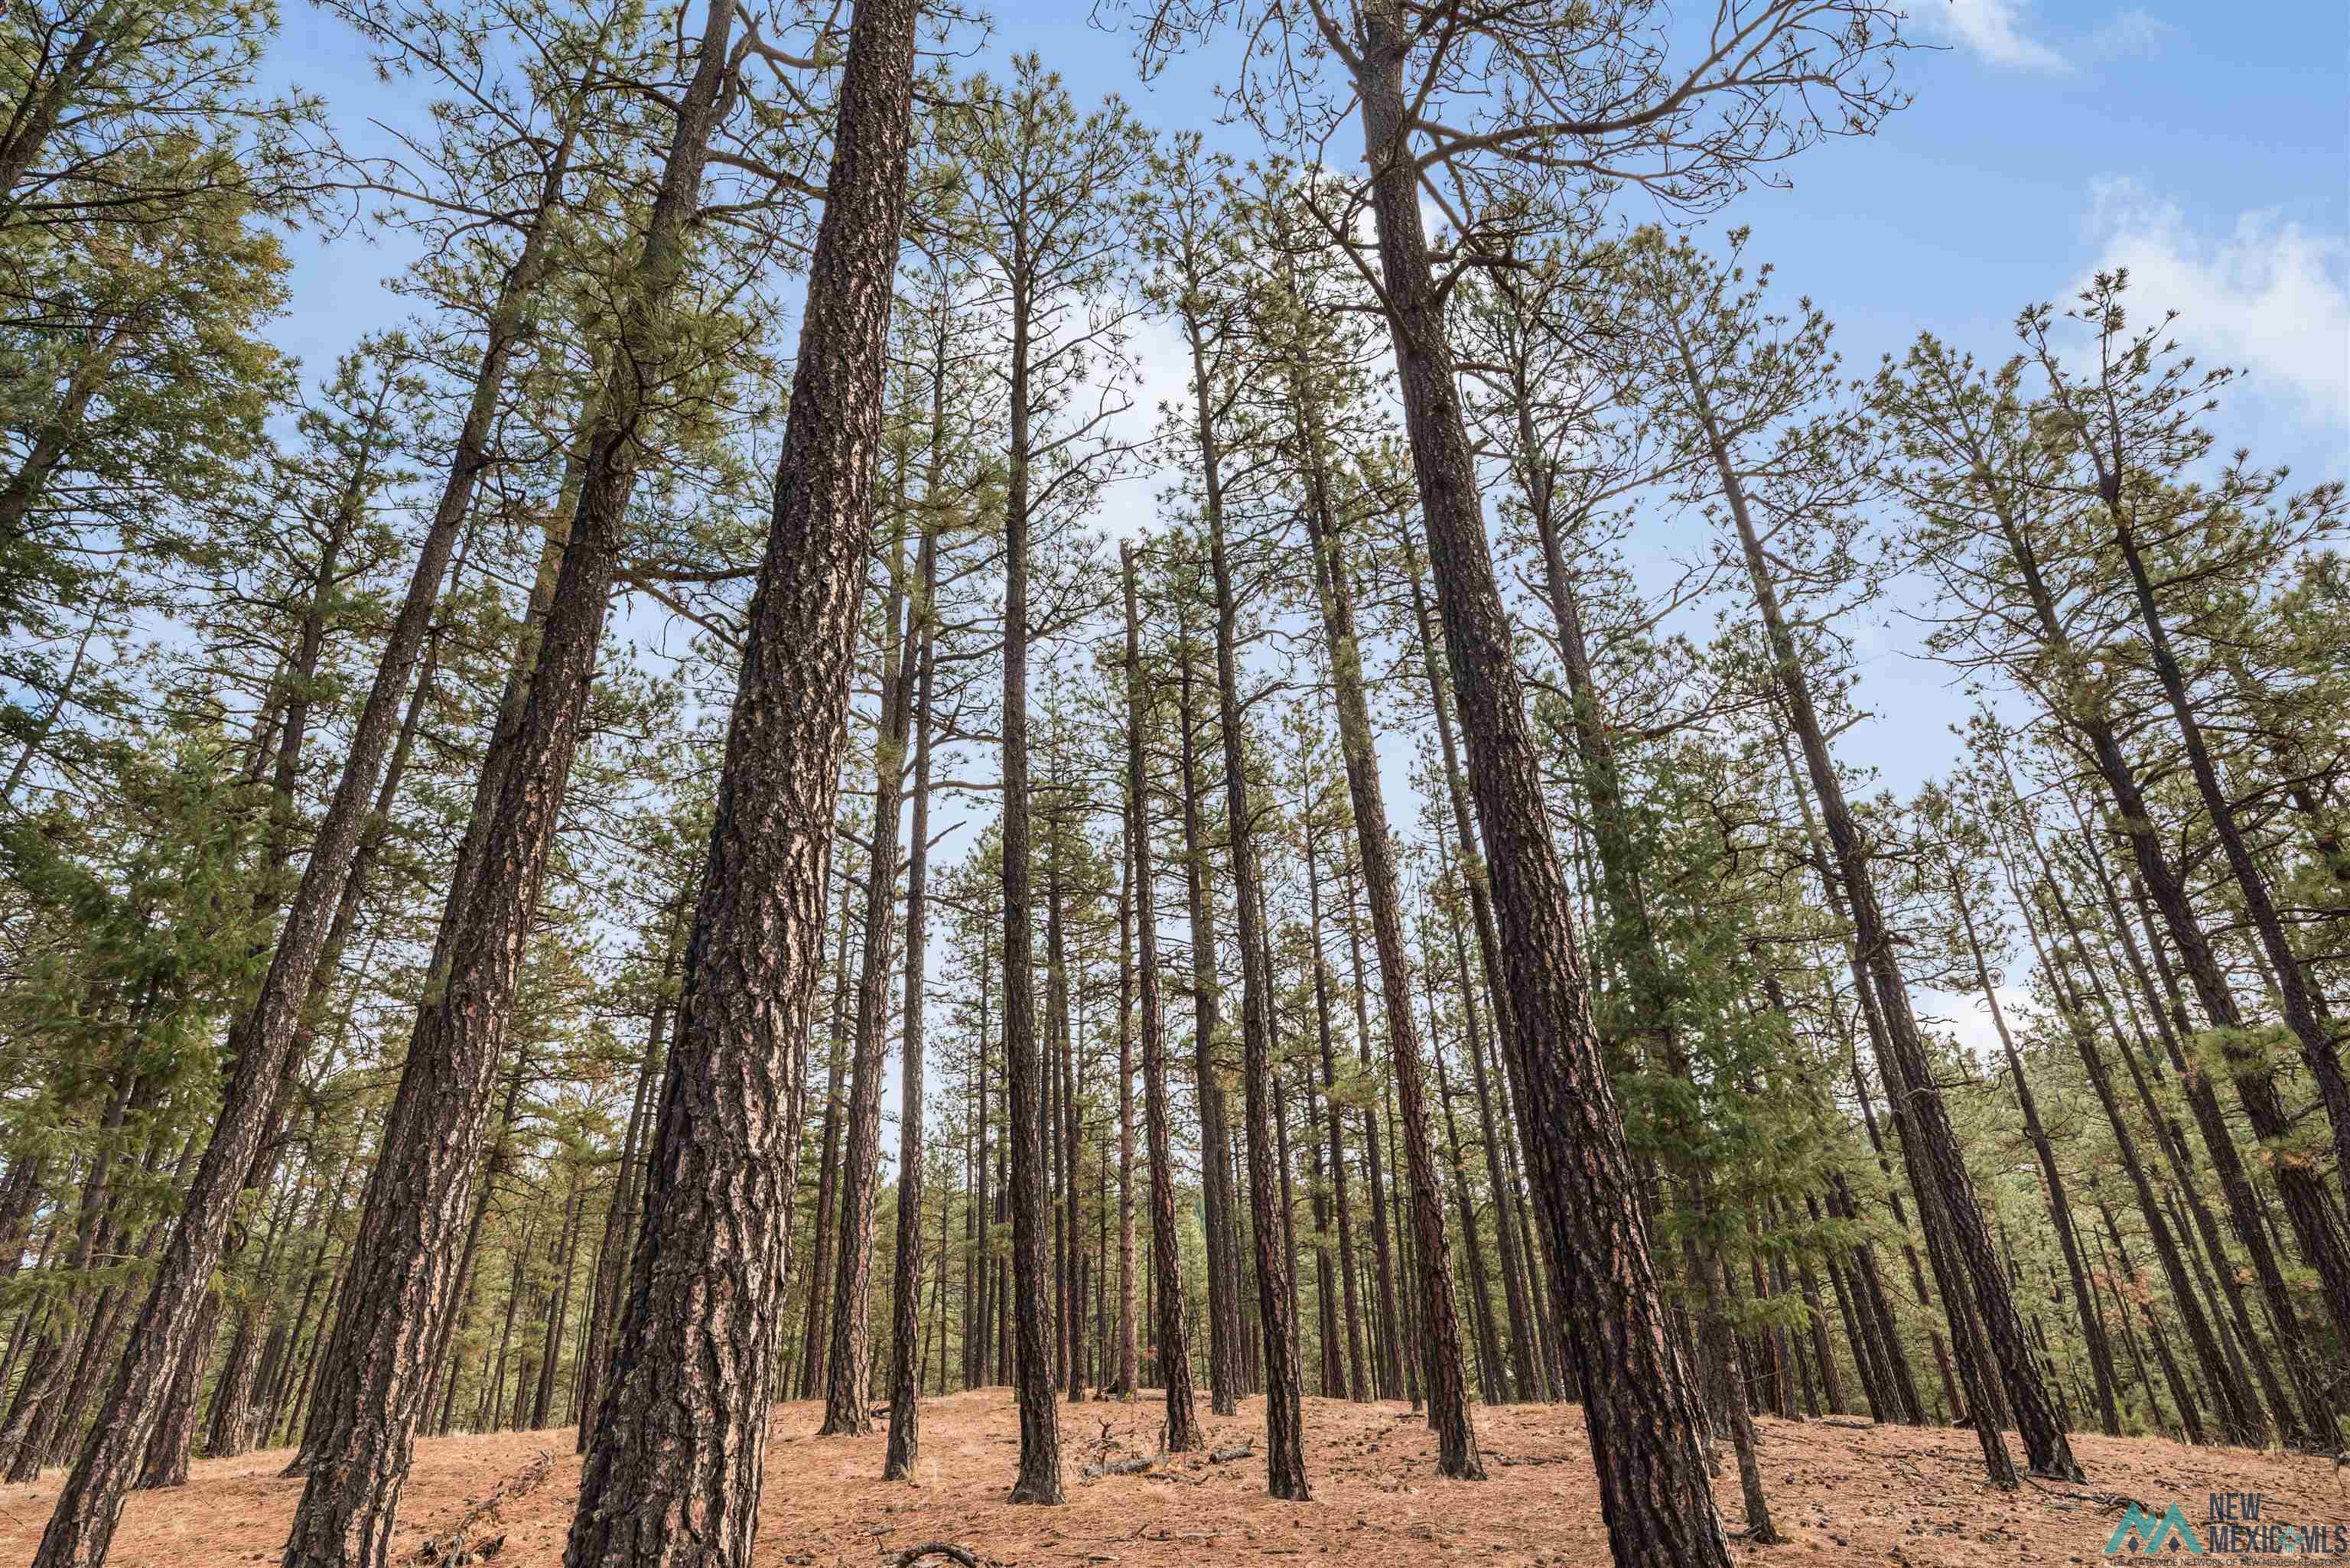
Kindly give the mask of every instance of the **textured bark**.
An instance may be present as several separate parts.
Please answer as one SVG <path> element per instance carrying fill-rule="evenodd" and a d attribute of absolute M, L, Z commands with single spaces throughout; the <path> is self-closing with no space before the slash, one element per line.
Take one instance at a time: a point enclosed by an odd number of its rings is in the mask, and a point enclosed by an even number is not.
<path fill-rule="evenodd" d="M 1135 558 L 1132 545 L 1121 543 L 1126 628 L 1125 662 L 1127 716 L 1126 803 L 1139 947 L 1138 1002 L 1142 1040 L 1146 1137 L 1149 1155 L 1153 1293 L 1156 1309 L 1155 1358 L 1165 1396 L 1164 1446 L 1169 1453 L 1191 1451 L 1203 1440 L 1196 1419 L 1178 1240 L 1165 1056 L 1164 1019 L 1159 992 L 1155 878 L 1144 742 L 1148 702 L 1142 666 Z"/>
<path fill-rule="evenodd" d="M 1216 1068 L 1214 1047 L 1222 1027 L 1212 919 L 1209 905 L 1207 846 L 1197 772 L 1191 642 L 1188 620 L 1182 628 L 1179 658 L 1178 715 L 1180 787 L 1194 1009 L 1194 1073 L 1201 1126 L 1204 1222 L 1208 1253 L 1209 1371 L 1211 1414 L 1227 1417 L 1236 1412 L 1240 1380 L 1238 1269 L 1232 1241 L 1234 1197 L 1226 1150 L 1229 1147 L 1227 1102 Z"/>
<path fill-rule="evenodd" d="M 720 100 L 732 6 L 719 0 L 702 42 L 702 56 L 680 111 L 660 190 L 648 218 L 632 288 L 616 322 L 618 369 L 598 396 L 577 506 L 515 728 L 490 748 L 430 972 L 368 1197 L 317 1399 L 321 1437 L 287 1549 L 288 1564 L 378 1564 L 385 1560 L 400 1488 L 455 1292 L 452 1264 L 480 1175 L 482 1145 L 521 964 L 588 701 L 658 372 L 673 352 L 662 324 L 670 299 L 682 280 L 705 151 Z"/>
<path fill-rule="evenodd" d="M 1244 1117 L 1266 1409 L 1268 1490 L 1276 1498 L 1303 1501 L 1311 1496 L 1304 1462 L 1301 1379 L 1297 1364 L 1294 1293 L 1284 1215 L 1274 1211 L 1279 1172 L 1274 1147 L 1272 1036 L 1273 978 L 1269 940 L 1263 925 L 1261 885 L 1239 690 L 1237 601 L 1224 534 L 1220 441 L 1212 413 L 1215 404 L 1201 327 L 1187 317 L 1205 528 L 1214 591 L 1216 684 L 1223 761 L 1227 840 L 1234 886 L 1235 923 L 1242 962 Z"/>
<path fill-rule="evenodd" d="M 881 412 L 892 283 L 904 216 L 917 6 L 912 0 L 860 0 L 840 79 L 834 159 L 808 279 L 799 354 L 777 468 L 774 514 L 751 613 L 687 969 L 615 1366 L 589 1444 L 566 1562 L 568 1568 L 650 1568 L 677 1563 L 748 1568 L 762 1491 L 770 1381 L 777 1353 L 806 1069 L 809 998 L 821 965 L 827 882 Z"/>
<path fill-rule="evenodd" d="M 935 639 L 931 619 L 938 574 L 935 532 L 925 529 L 920 551 L 915 630 L 919 647 L 913 720 L 914 770 L 908 879 L 898 1214 L 892 1307 L 892 1379 L 884 1479 L 910 1480 L 919 1454 L 919 1410 L 922 1362 L 918 1340 L 923 1189 L 927 892 L 932 714 L 935 678 Z M 942 1237 L 939 1265 L 943 1279 L 946 1262 Z M 941 412 L 934 401 L 934 421 Z"/>
<path fill-rule="evenodd" d="M 576 95 L 541 188 L 538 208 L 489 311 L 486 340 L 448 472 L 363 706 L 347 742 L 343 772 L 317 828 L 256 999 L 232 1028 L 230 1069 L 218 1116 L 99 1411 L 57 1502 L 36 1559 L 46 1568 L 94 1568 L 104 1561 L 125 1492 L 133 1483 L 180 1360 L 197 1350 L 195 1330 L 226 1242 L 237 1197 L 278 1113 L 290 1063 L 300 1047 L 302 1016 L 364 837 L 408 687 L 424 649 L 432 613 L 482 472 L 491 463 L 490 439 L 513 347 L 526 329 L 526 307 L 546 273 L 545 236 L 567 171 L 579 99 Z"/>
<path fill-rule="evenodd" d="M 1417 1333 L 1407 1334 L 1403 1381 L 1415 1407 L 1419 1403 L 1419 1370 L 1426 1370 L 1430 1419 L 1438 1435 L 1440 1473 L 1456 1479 L 1484 1479 L 1472 1417 L 1468 1408 L 1458 1314 L 1447 1260 L 1440 1193 L 1425 1096 L 1422 1053 L 1412 1009 L 1410 971 L 1404 944 L 1399 882 L 1382 793 L 1356 631 L 1349 567 L 1326 507 L 1315 504 L 1306 512 L 1315 581 L 1333 677 L 1333 694 L 1378 969 L 1398 1109 L 1403 1126 L 1409 1243 L 1419 1289 L 1405 1296 L 1417 1309 Z"/>
<path fill-rule="evenodd" d="M 2102 1428 L 2108 1437 L 2120 1436 L 2120 1417 L 2115 1400 L 2116 1377 L 2108 1342 L 2095 1313 L 2064 1182 L 2033 1096 L 1989 974 L 1962 881 L 1951 866 L 1950 881 L 1955 908 L 1960 914 L 1970 960 L 2006 1059 L 2028 1138 L 2040 1166 L 2050 1220 L 2065 1259 L 2076 1312 L 2092 1366 Z"/>
<path fill-rule="evenodd" d="M 1317 825 L 1310 805 L 1305 813 L 1309 929 L 1314 934 L 1313 979 L 1322 1090 L 1326 1112 L 1330 1188 L 1338 1241 L 1337 1268 L 1342 1282 L 1346 1343 L 1346 1392 L 1351 1400 L 1360 1403 L 1370 1397 L 1367 1382 L 1352 1207 L 1346 1159 L 1344 1125 L 1336 1094 L 1336 1061 L 1329 992 L 1332 979 L 1319 941 L 1323 922 Z"/>
<path fill-rule="evenodd" d="M 1691 350 L 1684 338 L 1678 341 L 1684 382 L 1735 528 L 1771 652 L 1773 681 L 1784 703 L 1822 817 L 1853 927 L 1855 947 L 1874 994 L 1889 1051 L 1886 1080 L 1906 1133 L 1903 1142 L 1931 1243 L 1937 1241 L 1934 1214 L 1948 1219 L 1944 1236 L 1980 1310 L 1991 1355 L 2033 1473 L 2070 1481 L 2082 1479 L 2062 1418 L 2033 1359 L 2022 1323 L 1983 1220 L 1949 1112 L 1935 1082 L 1858 829 L 1848 805 L 1813 702 L 1808 678 L 1781 608 L 1774 577 Z M 1945 1298 L 1962 1294 L 1955 1278 L 1942 1278 Z M 1950 1300 L 1952 1334 L 1960 1333 L 1959 1303 Z M 1985 1445 L 1995 1441 L 1995 1431 L 1984 1428 Z"/>
<path fill-rule="evenodd" d="M 1367 0 L 1357 83 L 1388 317 L 1474 798 L 1484 836 L 1507 986 L 1512 993 L 1529 1177 L 1561 1275 L 1601 1498 L 1617 1563 L 1727 1568 L 1727 1546 L 1698 1446 L 1688 1370 L 1672 1346 L 1639 1210 L 1638 1183 L 1592 1023 L 1564 876 L 1551 836 L 1508 618 L 1495 579 L 1443 311 L 1428 253 L 1402 76 L 1410 36 L 1392 0 Z"/>
<path fill-rule="evenodd" d="M 825 1386 L 825 1414 L 818 1436 L 868 1434 L 871 1428 L 868 1398 L 871 1379 L 870 1297 L 879 1147 L 879 1107 L 889 1020 L 889 966 L 893 944 L 906 750 L 912 709 L 917 641 L 907 630 L 909 602 L 902 540 L 892 547 L 881 667 L 886 683 L 875 748 L 875 809 L 867 878 L 849 1083 L 849 1107 L 841 1170 L 838 1220 L 839 1255 L 835 1280 Z"/>

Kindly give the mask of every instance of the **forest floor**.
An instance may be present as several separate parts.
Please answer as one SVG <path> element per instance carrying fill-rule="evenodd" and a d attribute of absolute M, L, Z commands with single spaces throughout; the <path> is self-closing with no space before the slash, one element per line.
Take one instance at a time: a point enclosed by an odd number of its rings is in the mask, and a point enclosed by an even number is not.
<path fill-rule="evenodd" d="M 917 1484 L 879 1480 L 886 1437 L 816 1439 L 820 1404 L 783 1404 L 772 1420 L 757 1567 L 889 1568 L 908 1547 L 939 1540 L 961 1544 L 983 1563 L 1164 1568 L 1302 1559 L 1401 1567 L 1472 1562 L 1522 1568 L 1606 1568 L 1609 1558 L 1578 1407 L 1480 1407 L 1475 1414 L 1492 1480 L 1479 1486 L 1439 1480 L 1430 1433 L 1401 1406 L 1306 1400 L 1311 1503 L 1279 1503 L 1264 1495 L 1261 1454 L 1219 1463 L 1186 1455 L 1143 1474 L 1079 1478 L 1102 1458 L 1148 1453 L 1155 1445 L 1159 1411 L 1151 1402 L 1061 1407 L 1067 1508 L 1012 1508 L 1002 1501 L 1014 1465 L 1017 1424 L 1008 1389 L 926 1400 Z M 2175 1501 L 2199 1525 L 2212 1491 L 2262 1493 L 2264 1520 L 2350 1522 L 2350 1502 L 2329 1459 L 2076 1434 L 2075 1449 L 2091 1479 L 2086 1489 L 2034 1486 L 2003 1496 L 1982 1484 L 1976 1442 L 1968 1431 L 1762 1419 L 1757 1443 L 1783 1546 L 1734 1545 L 1738 1563 L 1793 1568 L 1939 1568 L 2100 1563 L 2121 1510 L 2092 1494 L 2136 1499 L 2158 1515 Z M 503 1536 L 494 1568 L 557 1568 L 571 1516 L 578 1469 L 570 1429 L 422 1440 L 404 1495 L 393 1560 L 405 1566 L 515 1478 L 544 1477 L 469 1532 L 476 1548 Z M 283 1451 L 195 1463 L 187 1488 L 131 1498 L 111 1556 L 116 1568 L 237 1568 L 277 1562 L 302 1482 L 277 1479 Z M 0 1487 L 0 1564 L 28 1561 L 63 1475 L 54 1470 L 34 1484 Z M 1207 1423 L 1214 1448 L 1261 1437 L 1262 1403 L 1245 1401 L 1238 1417 Z M 1731 1529 L 1739 1527 L 1738 1486 L 1726 1455 L 1717 1491 Z"/>

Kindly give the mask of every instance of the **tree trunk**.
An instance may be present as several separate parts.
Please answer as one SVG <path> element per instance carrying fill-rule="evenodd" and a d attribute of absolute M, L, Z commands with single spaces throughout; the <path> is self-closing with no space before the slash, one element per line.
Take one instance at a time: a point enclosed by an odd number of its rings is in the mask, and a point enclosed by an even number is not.
<path fill-rule="evenodd" d="M 1194 1006 L 1194 1066 L 1201 1127 L 1204 1222 L 1208 1251 L 1209 1367 L 1211 1415 L 1231 1416 L 1236 1412 L 1240 1380 L 1238 1269 L 1232 1241 L 1234 1197 L 1226 1151 L 1229 1147 L 1227 1104 L 1215 1064 L 1214 1048 L 1222 1029 L 1213 922 L 1209 905 L 1209 870 L 1197 768 L 1194 720 L 1192 650 L 1188 619 L 1180 630 L 1178 717 L 1183 829 Z"/>
<path fill-rule="evenodd" d="M 1136 564 L 1132 545 L 1121 543 L 1126 626 L 1125 665 L 1127 712 L 1125 804 L 1139 960 L 1137 979 L 1145 1093 L 1145 1124 L 1149 1159 L 1153 1292 L 1157 1309 L 1154 1355 L 1166 1398 L 1163 1446 L 1168 1452 L 1189 1452 L 1201 1445 L 1194 1410 L 1190 1350 L 1184 1314 L 1184 1289 L 1179 1256 L 1165 1060 L 1164 1021 L 1159 994 L 1155 878 L 1144 741 L 1148 701 L 1141 661 Z"/>
<path fill-rule="evenodd" d="M 1739 539 L 1773 660 L 1773 678 L 1802 751 L 1814 797 L 1819 805 L 1854 929 L 1854 942 L 1872 987 L 1890 1052 L 1887 1083 L 1905 1128 L 1905 1160 L 1914 1156 L 1918 1198 L 1933 1243 L 1935 1212 L 1948 1219 L 1946 1240 L 1964 1271 L 2033 1473 L 2071 1481 L 2082 1479 L 2062 1421 L 2033 1362 L 2020 1315 L 1991 1241 L 1946 1105 L 1935 1083 L 1857 826 L 1846 800 L 1811 695 L 1809 681 L 1782 611 L 1772 570 L 1749 510 L 1743 483 L 1736 472 L 1687 342 L 1678 345 L 1689 391 Z M 1941 1279 L 1954 1334 L 1959 1333 L 1959 1281 Z M 1986 1445 L 1997 1440 L 1995 1431 L 1984 1428 Z"/>
<path fill-rule="evenodd" d="M 889 970 L 893 940 L 907 742 L 914 696 L 917 640 L 910 633 L 902 536 L 892 545 L 881 666 L 885 686 L 875 745 L 875 807 L 866 888 L 846 1142 L 841 1168 L 838 1220 L 839 1255 L 835 1282 L 825 1389 L 826 1407 L 818 1436 L 862 1436 L 870 1432 L 870 1295 L 879 1148 L 879 1108 L 889 1023 Z"/>
<path fill-rule="evenodd" d="M 1310 800 L 1305 811 L 1309 926 L 1313 942 L 1313 979 L 1322 1090 L 1326 1112 L 1329 1179 L 1338 1241 L 1337 1267 L 1343 1292 L 1346 1337 L 1345 1386 L 1348 1399 L 1359 1403 L 1370 1397 L 1367 1384 L 1351 1199 L 1345 1151 L 1344 1126 L 1336 1095 L 1336 1060 L 1331 1017 L 1329 969 L 1321 946 L 1323 921 L 1316 819 Z"/>
<path fill-rule="evenodd" d="M 1418 1333 L 1404 1335 L 1403 1385 L 1418 1407 L 1420 1369 L 1427 1370 L 1430 1420 L 1437 1431 L 1440 1475 L 1482 1480 L 1485 1474 L 1467 1400 L 1459 1321 L 1449 1267 L 1440 1187 L 1426 1102 L 1422 1053 L 1412 1008 L 1410 971 L 1404 946 L 1399 882 L 1384 802 L 1356 630 L 1350 571 L 1325 496 L 1317 484 L 1306 514 L 1344 761 L 1379 974 L 1399 1113 L 1402 1122 L 1410 1255 L 1418 1272 L 1419 1291 L 1405 1295 L 1418 1309 Z"/>
<path fill-rule="evenodd" d="M 935 530 L 926 526 L 920 543 L 914 634 L 920 645 L 913 725 L 914 773 L 908 882 L 896 1263 L 892 1297 L 892 1382 L 884 1480 L 910 1480 L 919 1454 L 919 1408 L 922 1363 L 918 1343 L 924 1147 L 925 994 L 927 967 L 927 881 L 935 648 L 931 619 L 937 576 Z M 942 1276 L 947 1262 L 942 1244 L 939 1262 Z M 934 421 L 941 412 L 934 397 Z"/>
<path fill-rule="evenodd" d="M 489 447 L 513 347 L 527 328 L 526 308 L 546 270 L 546 236 L 567 170 L 582 96 L 575 91 L 531 221 L 489 313 L 485 344 L 450 468 L 363 707 L 347 741 L 344 770 L 317 832 L 257 998 L 232 1032 L 231 1067 L 215 1125 L 87 1443 L 57 1503 L 36 1561 L 44 1568 L 96 1568 L 104 1561 L 125 1493 L 134 1481 L 178 1362 L 191 1348 L 243 1184 L 275 1119 L 333 916 L 358 853 L 400 711 L 480 474 L 492 462 Z"/>
<path fill-rule="evenodd" d="M 1592 1023 L 1564 877 L 1550 834 L 1509 623 L 1494 575 L 1443 314 L 1428 253 L 1401 76 L 1410 37 L 1393 0 L 1366 0 L 1357 83 L 1391 339 L 1463 732 L 1470 781 L 1484 837 L 1513 1018 L 1530 1183 L 1557 1261 L 1602 1501 L 1617 1563 L 1727 1568 L 1727 1547 L 1700 1451 L 1687 1369 L 1672 1348 L 1639 1209 L 1638 1184 Z"/>
<path fill-rule="evenodd" d="M 859 0 L 839 81 L 835 152 L 806 292 L 801 344 L 776 474 L 774 516 L 749 620 L 680 1013 L 656 1132 L 643 1224 L 611 1376 L 583 1469 L 566 1568 L 649 1568 L 687 1560 L 718 1568 L 748 1568 L 756 1527 L 797 1160 L 810 993 L 820 968 L 827 885 L 881 412 L 894 270 L 904 214 L 917 7 L 912 0 Z"/>
<path fill-rule="evenodd" d="M 1237 602 L 1223 532 L 1221 462 L 1211 414 L 1212 395 L 1199 327 L 1191 326 L 1191 347 L 1207 535 L 1215 597 L 1217 685 L 1225 779 L 1226 826 L 1234 885 L 1235 920 L 1242 961 L 1244 1115 L 1266 1407 L 1268 1491 L 1275 1498 L 1304 1502 L 1311 1494 L 1305 1466 L 1291 1264 L 1282 1216 L 1274 1211 L 1279 1179 L 1273 1140 L 1272 1012 L 1274 980 L 1263 906 L 1238 683 Z"/>

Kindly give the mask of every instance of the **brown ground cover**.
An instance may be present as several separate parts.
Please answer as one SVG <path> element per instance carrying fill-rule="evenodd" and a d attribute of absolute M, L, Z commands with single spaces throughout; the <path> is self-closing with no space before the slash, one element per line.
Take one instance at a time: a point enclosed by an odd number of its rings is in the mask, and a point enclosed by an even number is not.
<path fill-rule="evenodd" d="M 1144 1474 L 1079 1478 L 1087 1466 L 1153 1449 L 1158 1410 L 1149 1402 L 1062 1407 L 1069 1507 L 1014 1509 L 1001 1501 L 1014 1468 L 1016 1426 L 1008 1391 L 993 1389 L 925 1402 L 920 1477 L 912 1486 L 879 1480 L 884 1438 L 816 1439 L 820 1404 L 780 1405 L 772 1425 L 758 1567 L 877 1568 L 921 1542 L 951 1541 L 986 1563 L 1158 1568 L 1312 1561 L 1365 1566 L 1481 1563 L 1517 1568 L 1607 1568 L 1608 1556 L 1578 1407 L 1481 1407 L 1476 1414 L 1492 1479 L 1482 1485 L 1441 1481 L 1428 1431 L 1400 1406 L 1306 1400 L 1313 1502 L 1279 1503 L 1264 1496 L 1261 1457 L 1216 1463 L 1181 1455 Z M 2033 1487 L 2003 1496 L 1984 1487 L 1970 1432 L 1762 1419 L 1758 1445 L 1783 1546 L 1735 1548 L 1739 1562 L 1788 1568 L 1973 1568 L 2102 1563 L 2122 1496 L 2202 1519 L 2210 1491 L 2262 1492 L 2269 1518 L 2350 1522 L 2350 1503 L 2329 1460 L 2138 1439 L 2074 1438 L 2091 1480 L 2087 1489 Z M 396 1560 L 407 1564 L 547 1451 L 546 1478 L 472 1532 L 476 1543 L 504 1536 L 496 1568 L 556 1568 L 578 1475 L 570 1430 L 422 1441 L 404 1498 Z M 112 1554 L 116 1568 L 237 1568 L 277 1562 L 301 1482 L 276 1479 L 286 1454 L 197 1462 L 187 1488 L 133 1498 Z M 35 1484 L 0 1487 L 0 1564 L 28 1561 L 61 1477 L 54 1470 Z M 1237 1418 L 1209 1422 L 1213 1446 L 1232 1447 L 1259 1433 L 1262 1407 L 1246 1402 Z M 1738 1525 L 1734 1474 L 1717 1485 L 1732 1528 Z"/>

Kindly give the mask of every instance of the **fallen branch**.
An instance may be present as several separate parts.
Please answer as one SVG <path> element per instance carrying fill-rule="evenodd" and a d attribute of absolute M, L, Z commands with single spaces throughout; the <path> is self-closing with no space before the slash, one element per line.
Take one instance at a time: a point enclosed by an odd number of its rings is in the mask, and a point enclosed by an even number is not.
<path fill-rule="evenodd" d="M 2119 1511 L 2134 1508 L 2149 1514 L 2158 1514 L 2160 1511 L 2140 1500 L 2116 1493 L 2064 1489 L 2050 1486 L 2027 1474 L 2023 1479 L 2035 1488 L 2053 1496 L 2092 1503 L 2106 1511 Z"/>
<path fill-rule="evenodd" d="M 1252 1439 L 1223 1449 L 1211 1449 L 1207 1457 L 1211 1463 L 1222 1463 L 1246 1458 L 1254 1453 L 1253 1440 Z"/>
<path fill-rule="evenodd" d="M 929 1558 L 942 1558 L 968 1568 L 983 1568 L 980 1560 L 970 1552 L 960 1546 L 941 1542 L 928 1543 L 908 1549 L 897 1557 L 895 1568 L 910 1568 Z"/>
<path fill-rule="evenodd" d="M 453 1528 L 440 1535 L 428 1536 L 411 1561 L 438 1568 L 468 1568 L 495 1557 L 503 1550 L 506 1537 L 503 1533 L 484 1542 L 474 1540 L 482 1527 L 497 1520 L 502 1505 L 528 1494 L 546 1480 L 553 1466 L 553 1454 L 542 1449 L 533 1460 L 493 1489 L 490 1494 L 473 1506 Z"/>

